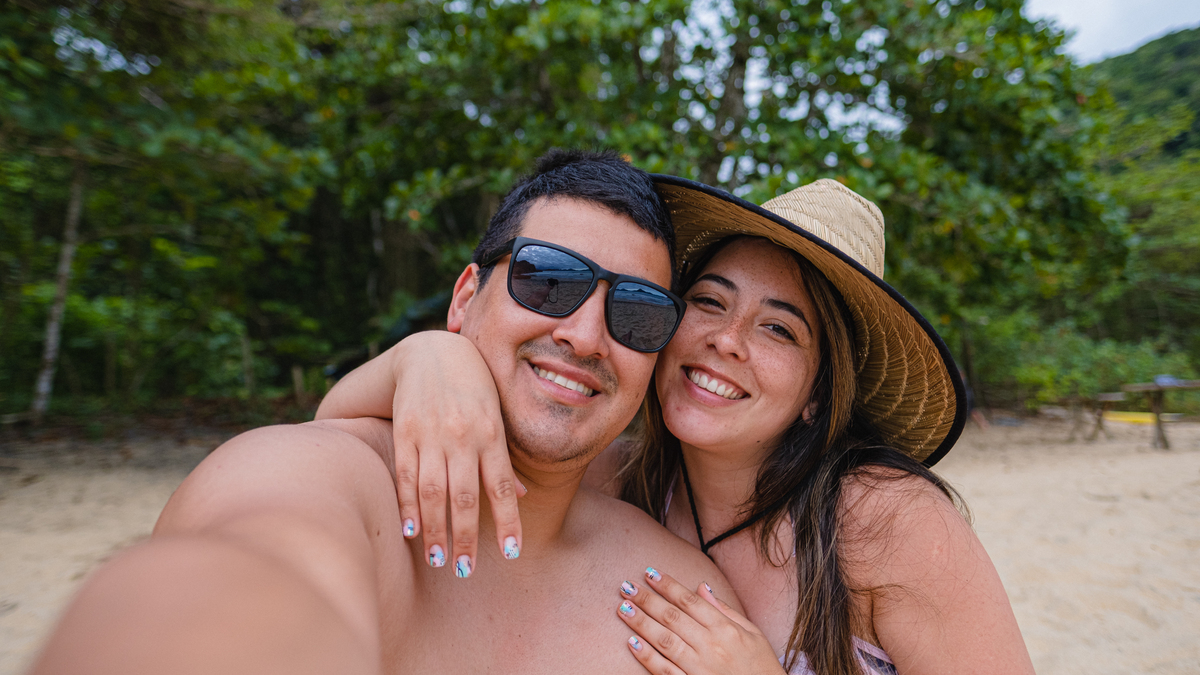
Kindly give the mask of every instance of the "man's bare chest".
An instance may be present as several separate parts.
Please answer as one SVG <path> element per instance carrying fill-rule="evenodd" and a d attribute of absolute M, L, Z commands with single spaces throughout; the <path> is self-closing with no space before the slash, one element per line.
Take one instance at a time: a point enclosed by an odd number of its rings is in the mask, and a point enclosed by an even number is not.
<path fill-rule="evenodd" d="M 608 570 L 576 575 L 531 575 L 510 568 L 521 561 L 494 561 L 468 579 L 456 579 L 443 569 L 416 593 L 417 601 L 404 612 L 405 620 L 386 627 L 383 637 L 385 672 L 397 674 L 438 672 L 505 673 L 644 673 L 625 645 L 631 632 L 615 613 L 621 600 L 615 589 L 632 571 Z"/>

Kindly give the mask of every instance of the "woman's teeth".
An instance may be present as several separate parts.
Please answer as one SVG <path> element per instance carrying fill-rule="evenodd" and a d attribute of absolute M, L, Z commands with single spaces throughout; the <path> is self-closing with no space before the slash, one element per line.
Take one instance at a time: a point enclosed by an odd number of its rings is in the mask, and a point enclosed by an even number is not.
<path fill-rule="evenodd" d="M 545 379 L 565 388 L 574 390 L 589 397 L 595 393 L 593 390 L 580 383 L 568 379 L 561 375 L 555 373 L 535 366 L 535 371 L 539 377 Z"/>
<path fill-rule="evenodd" d="M 718 395 L 730 400 L 736 400 L 744 397 L 744 392 L 733 386 L 719 381 L 714 378 L 710 378 L 705 374 L 697 370 L 689 370 L 688 375 L 689 379 L 698 386 Z"/>

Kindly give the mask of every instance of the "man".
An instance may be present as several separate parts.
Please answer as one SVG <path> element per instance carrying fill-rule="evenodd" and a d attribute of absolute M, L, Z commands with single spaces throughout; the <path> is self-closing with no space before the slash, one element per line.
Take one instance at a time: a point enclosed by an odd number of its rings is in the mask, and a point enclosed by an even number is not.
<path fill-rule="evenodd" d="M 334 421 L 250 431 L 217 448 L 184 482 L 163 511 L 152 540 L 103 567 L 81 592 L 48 644 L 34 672 L 358 673 L 399 672 L 645 672 L 623 646 L 630 633 L 615 614 L 624 580 L 639 582 L 647 564 L 665 569 L 694 589 L 706 579 L 721 597 L 734 597 L 722 575 L 706 558 L 629 505 L 577 488 L 589 462 L 622 431 L 641 402 L 654 367 L 653 345 L 605 320 L 610 284 L 631 283 L 644 295 L 671 284 L 670 225 L 648 177 L 611 154 L 554 153 L 507 197 L 472 262 L 456 282 L 447 327 L 474 343 L 497 384 L 513 466 L 530 492 L 521 500 L 522 549 L 502 558 L 500 551 L 487 546 L 477 554 L 435 549 L 421 538 L 405 539 L 386 451 L 391 428 L 378 420 Z M 595 288 L 565 317 L 543 303 L 566 302 L 580 290 L 579 278 L 557 278 L 553 288 L 529 270 L 508 274 L 514 253 L 542 271 L 546 257 L 563 254 L 591 260 Z M 502 247 L 515 235 L 545 242 L 528 250 Z M 481 535 L 493 535 L 485 501 Z M 455 576 L 439 568 L 449 554 L 454 556 Z M 491 494 L 515 500 L 513 488 Z"/>

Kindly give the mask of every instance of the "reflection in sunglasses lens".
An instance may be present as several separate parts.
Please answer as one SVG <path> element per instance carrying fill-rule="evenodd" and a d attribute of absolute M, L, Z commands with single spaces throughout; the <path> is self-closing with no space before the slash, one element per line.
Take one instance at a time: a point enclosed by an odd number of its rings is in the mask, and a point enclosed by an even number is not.
<path fill-rule="evenodd" d="M 634 349 L 651 350 L 661 347 L 676 325 L 678 310 L 670 298 L 661 292 L 644 285 L 631 282 L 621 282 L 614 290 L 609 319 L 614 337 Z"/>
<path fill-rule="evenodd" d="M 581 261 L 563 252 L 540 246 L 530 245 L 522 248 L 515 258 L 510 275 L 510 281 L 513 292 L 521 302 L 532 309 L 551 315 L 562 315 L 570 312 L 578 305 L 591 286 L 593 275 L 589 267 Z"/>

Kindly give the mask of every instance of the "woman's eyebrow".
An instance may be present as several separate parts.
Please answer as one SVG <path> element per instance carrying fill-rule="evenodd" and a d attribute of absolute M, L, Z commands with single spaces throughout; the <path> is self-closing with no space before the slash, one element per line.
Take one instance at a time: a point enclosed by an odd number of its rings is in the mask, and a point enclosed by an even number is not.
<path fill-rule="evenodd" d="M 731 291 L 736 292 L 738 291 L 736 284 L 727 278 L 711 273 L 706 273 L 698 278 L 695 283 L 699 283 L 701 281 L 711 281 L 724 287 Z"/>
<path fill-rule="evenodd" d="M 802 310 L 794 305 L 785 301 L 770 298 L 764 300 L 763 303 L 769 306 L 792 314 L 799 318 L 804 324 L 810 335 L 813 335 L 812 328 Z"/>

